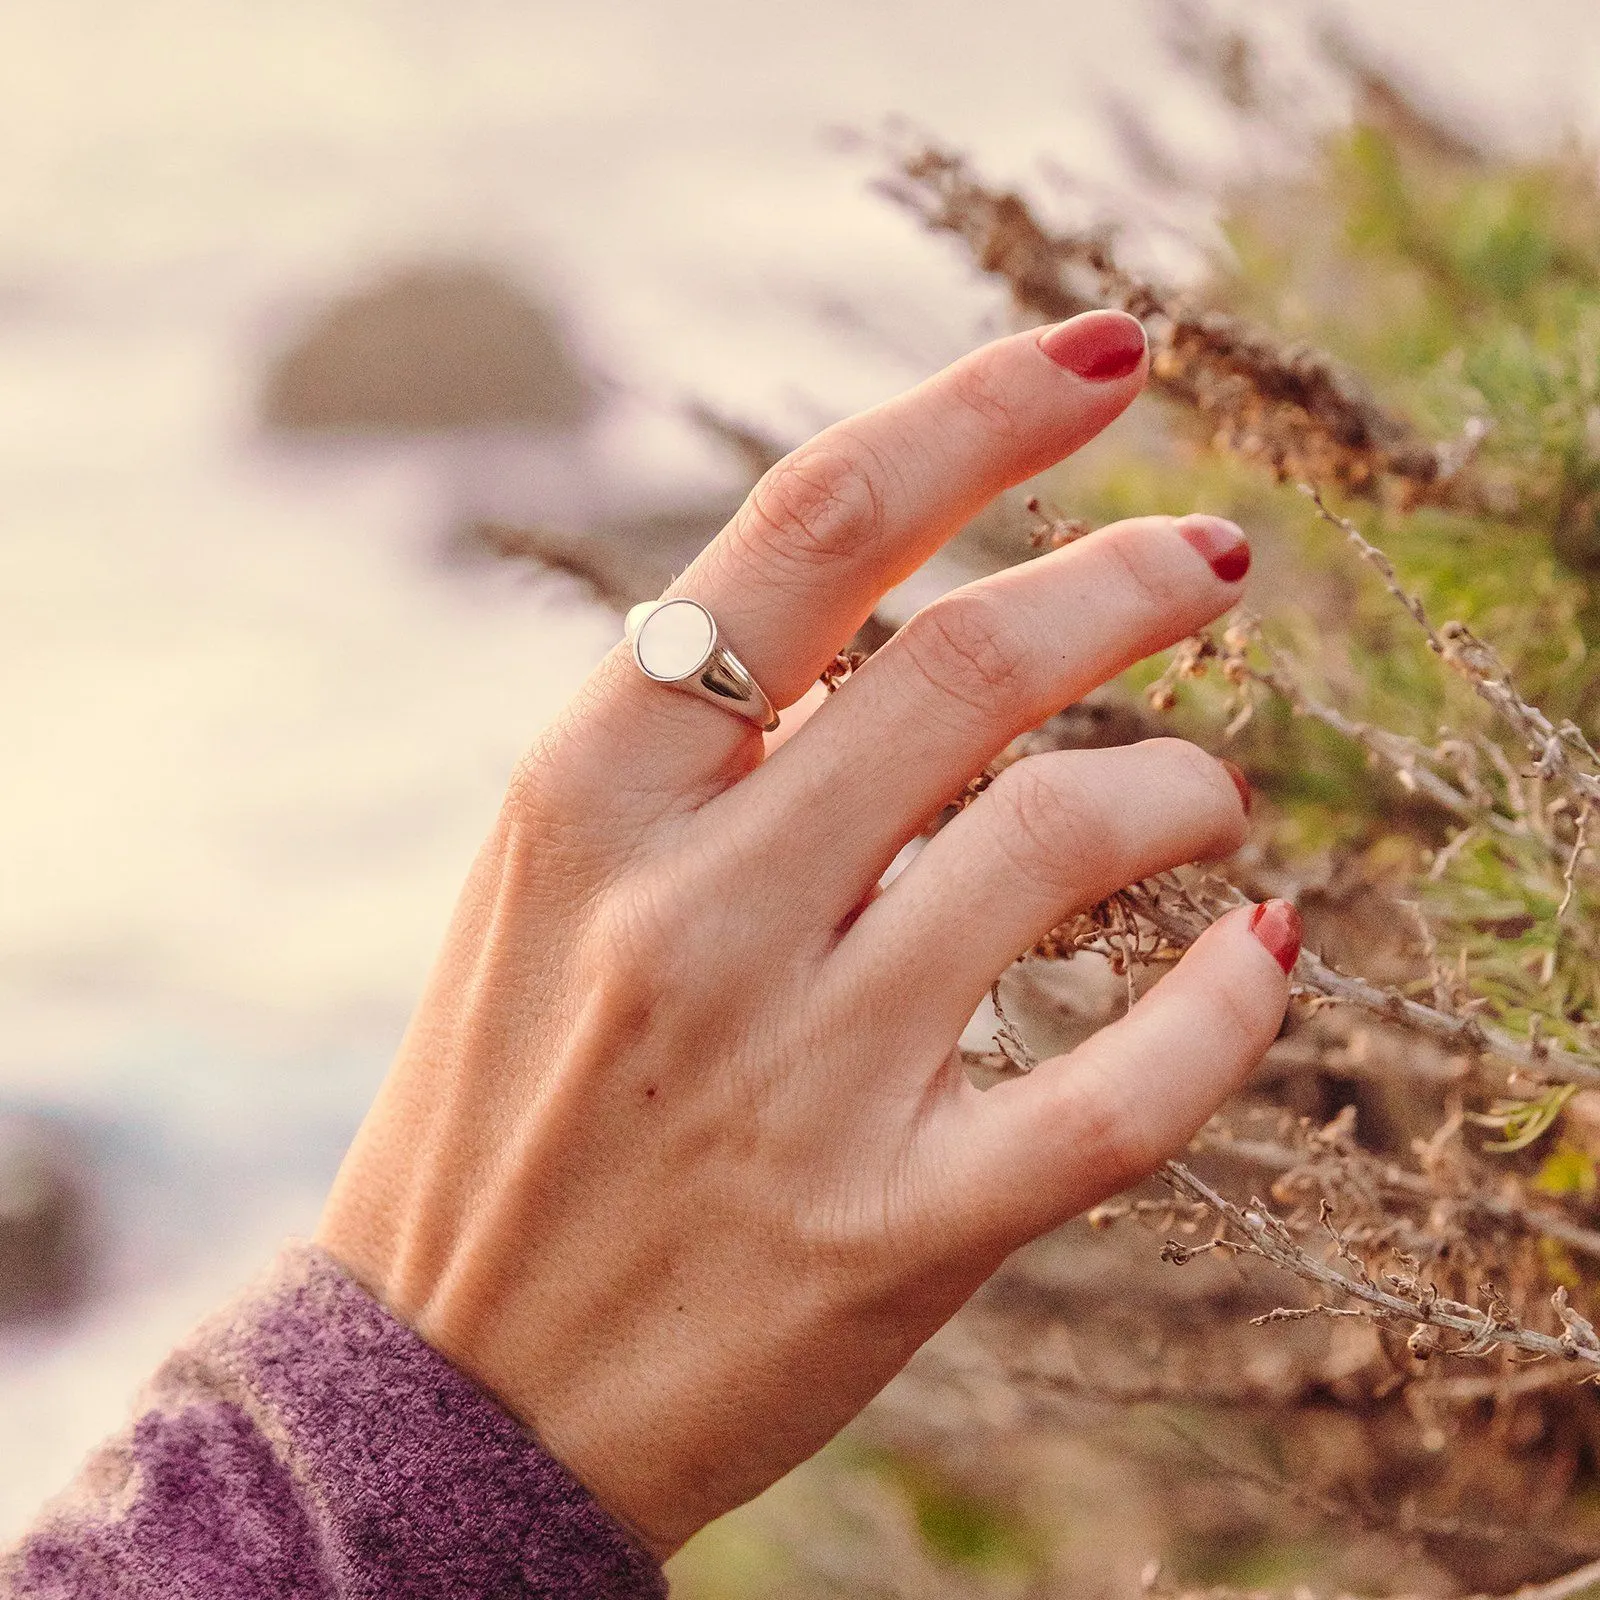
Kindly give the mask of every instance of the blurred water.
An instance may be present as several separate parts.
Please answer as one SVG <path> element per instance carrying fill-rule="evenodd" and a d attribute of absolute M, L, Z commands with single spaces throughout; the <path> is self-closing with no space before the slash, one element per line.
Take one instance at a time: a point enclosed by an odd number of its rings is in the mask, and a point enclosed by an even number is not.
<path fill-rule="evenodd" d="M 904 111 L 1011 173 L 1045 150 L 1103 176 L 1116 170 L 1097 112 L 1103 86 L 1147 97 L 1185 148 L 1228 159 L 1229 137 L 1161 67 L 1143 8 L 1073 1 L 817 0 L 800 13 L 721 0 L 278 0 L 270 6 L 208 0 L 43 0 L 0 8 L 0 819 L 0 1100 L 66 1117 L 93 1155 L 102 1195 L 104 1295 L 70 1328 L 13 1331 L 0 1348 L 0 1537 L 120 1414 L 134 1384 L 185 1325 L 287 1232 L 311 1227 L 321 1192 L 397 1037 L 462 873 L 515 755 L 614 638 L 614 622 L 571 591 L 503 571 L 444 569 L 435 552 L 452 518 L 471 508 L 567 517 L 696 494 L 719 481 L 719 465 L 660 402 L 692 392 L 793 428 L 876 397 L 957 349 L 984 303 L 956 262 L 863 191 L 864 163 L 828 151 L 821 130 Z M 524 274 L 570 307 L 590 359 L 625 382 L 592 437 L 559 450 L 499 439 L 294 451 L 256 438 L 249 404 L 262 363 L 307 309 L 389 262 L 425 255 L 484 259 Z M 1438 6 L 1362 2 L 1374 36 L 1435 69 L 1501 125 L 1554 112 L 1589 119 L 1600 78 L 1600 13 L 1578 0 L 1455 3 L 1441 38 Z M 818 312 L 835 301 L 860 307 L 877 330 L 867 339 Z"/>

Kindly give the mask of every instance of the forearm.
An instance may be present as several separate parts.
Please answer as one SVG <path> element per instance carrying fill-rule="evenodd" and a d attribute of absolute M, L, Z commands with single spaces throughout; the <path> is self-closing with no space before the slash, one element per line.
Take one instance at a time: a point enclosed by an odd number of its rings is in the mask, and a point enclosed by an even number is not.
<path fill-rule="evenodd" d="M 666 1592 L 657 1566 L 514 1419 L 312 1246 L 287 1250 L 268 1276 L 179 1347 L 152 1380 L 130 1428 L 100 1450 L 0 1566 L 0 1593 L 22 1597 L 205 1596 L 207 1600 L 405 1596 L 410 1600 L 514 1593 L 554 1597 L 640 1597 Z"/>

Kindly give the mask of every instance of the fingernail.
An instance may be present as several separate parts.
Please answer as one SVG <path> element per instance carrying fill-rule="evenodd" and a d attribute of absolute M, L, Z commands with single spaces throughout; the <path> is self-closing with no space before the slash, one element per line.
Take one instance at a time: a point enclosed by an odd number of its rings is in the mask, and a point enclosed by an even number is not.
<path fill-rule="evenodd" d="M 1242 768 L 1234 762 L 1226 758 L 1219 758 L 1222 766 L 1232 780 L 1239 795 L 1245 814 L 1249 816 L 1252 806 L 1252 789 Z"/>
<path fill-rule="evenodd" d="M 1256 906 L 1250 917 L 1249 928 L 1287 974 L 1291 973 L 1300 952 L 1302 937 L 1302 918 L 1293 903 L 1280 899 L 1273 899 Z"/>
<path fill-rule="evenodd" d="M 1249 571 L 1251 560 L 1250 546 L 1241 529 L 1231 521 L 1214 516 L 1195 514 L 1180 519 L 1176 525 L 1180 534 L 1207 562 L 1220 580 L 1229 583 L 1240 582 Z"/>
<path fill-rule="evenodd" d="M 1123 312 L 1106 310 L 1083 313 L 1051 328 L 1040 337 L 1040 347 L 1053 362 L 1090 382 L 1107 382 L 1126 378 L 1138 368 L 1148 346 L 1143 328 L 1137 319 Z"/>

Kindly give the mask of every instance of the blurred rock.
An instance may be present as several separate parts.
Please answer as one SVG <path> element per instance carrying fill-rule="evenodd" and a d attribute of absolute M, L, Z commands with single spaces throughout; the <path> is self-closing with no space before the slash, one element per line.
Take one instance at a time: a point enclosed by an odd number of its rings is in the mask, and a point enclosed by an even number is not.
<path fill-rule="evenodd" d="M 592 587 L 597 597 L 622 613 L 635 603 L 658 596 L 708 543 L 738 507 L 731 503 L 642 515 L 580 533 L 535 526 L 511 526 L 490 521 L 476 521 L 457 530 L 447 553 L 453 559 L 484 557 L 525 561 L 574 576 Z"/>
<path fill-rule="evenodd" d="M 555 316 L 494 270 L 475 264 L 424 264 L 398 270 L 373 286 L 333 301 L 268 372 L 259 405 L 263 425 L 278 432 L 411 433 L 517 426 L 538 432 L 579 428 L 593 413 L 596 398 Z"/>
<path fill-rule="evenodd" d="M 684 408 L 685 420 L 728 452 L 739 466 L 742 485 L 738 492 L 690 506 L 667 506 L 601 522 L 578 531 L 536 523 L 512 522 L 492 517 L 465 518 L 446 543 L 445 558 L 468 561 L 483 557 L 524 561 L 574 576 L 591 587 L 597 598 L 620 612 L 660 594 L 678 573 L 682 572 L 738 510 L 746 489 L 787 453 L 784 444 L 763 428 L 721 412 L 705 402 L 693 401 Z"/>
<path fill-rule="evenodd" d="M 88 1261 L 85 1219 L 88 1188 L 83 1155 L 61 1131 L 42 1119 L 16 1114 L 0 1114 L 0 1322 L 65 1311 L 75 1304 L 86 1286 Z"/>

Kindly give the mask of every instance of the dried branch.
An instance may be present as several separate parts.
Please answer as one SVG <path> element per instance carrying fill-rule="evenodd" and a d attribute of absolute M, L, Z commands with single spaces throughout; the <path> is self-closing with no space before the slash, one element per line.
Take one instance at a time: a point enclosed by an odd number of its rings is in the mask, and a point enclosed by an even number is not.
<path fill-rule="evenodd" d="M 1600 1561 L 1594 1561 L 1549 1582 L 1522 1586 L 1512 1593 L 1499 1596 L 1480 1594 L 1472 1596 L 1467 1600 L 1578 1600 L 1600 1585 Z M 1310 1591 L 1297 1590 L 1293 1596 L 1267 1591 L 1246 1591 L 1228 1588 L 1176 1591 L 1158 1589 L 1159 1568 L 1152 1567 L 1146 1574 L 1145 1593 L 1165 1595 L 1171 1600 L 1305 1600 Z M 1356 1600 L 1341 1593 L 1335 1600 Z M 1398 1600 L 1411 1600 L 1410 1596 Z"/>
<path fill-rule="evenodd" d="M 1592 814 L 1592 806 L 1586 801 L 1577 820 L 1570 854 L 1563 872 L 1563 894 L 1555 914 L 1557 924 L 1563 920 L 1571 904 L 1575 892 L 1577 870 L 1588 844 L 1588 829 Z"/>
<path fill-rule="evenodd" d="M 1557 725 L 1518 692 L 1507 669 L 1490 647 L 1478 639 L 1461 622 L 1447 622 L 1436 630 L 1420 600 L 1404 588 L 1388 555 L 1369 542 L 1352 521 L 1330 510 L 1314 485 L 1300 485 L 1323 519 L 1342 531 L 1363 559 L 1378 571 L 1386 587 L 1422 630 L 1431 650 L 1460 673 L 1521 740 L 1535 764 L 1534 773 L 1565 788 L 1581 805 L 1592 806 L 1600 801 L 1600 757 L 1578 727 L 1570 722 Z"/>
<path fill-rule="evenodd" d="M 648 583 L 641 583 L 634 573 L 638 563 L 606 541 L 543 527 L 519 527 L 491 521 L 479 521 L 462 532 L 459 542 L 463 550 L 478 551 L 502 559 L 530 561 L 548 570 L 565 573 L 592 588 L 598 600 L 621 612 L 648 595 Z"/>
<path fill-rule="evenodd" d="M 1012 1073 L 1019 1075 L 1030 1073 L 1039 1063 L 1020 1032 L 1007 1014 L 1000 997 L 1000 983 L 997 979 L 991 988 L 990 997 L 997 1024 L 993 1037 L 998 1052 Z"/>
<path fill-rule="evenodd" d="M 1570 1558 L 1593 1551 L 1592 1541 L 1574 1546 L 1572 1541 L 1522 1527 L 1511 1527 L 1478 1517 L 1466 1522 L 1459 1518 L 1427 1516 L 1405 1502 L 1398 1505 L 1329 1494 L 1306 1484 L 1258 1469 L 1213 1450 L 1185 1430 L 1168 1421 L 1168 1427 L 1216 1471 L 1310 1510 L 1337 1526 L 1353 1523 L 1369 1531 L 1393 1533 L 1407 1539 L 1426 1538 L 1502 1545 L 1529 1542 L 1530 1537 Z"/>
<path fill-rule="evenodd" d="M 1274 1174 L 1302 1176 L 1318 1180 L 1329 1193 L 1336 1179 L 1358 1174 L 1383 1195 L 1415 1200 L 1431 1206 L 1445 1205 L 1462 1215 L 1558 1241 L 1566 1248 L 1589 1259 L 1600 1261 L 1600 1231 L 1585 1227 L 1554 1210 L 1478 1189 L 1449 1191 L 1433 1179 L 1350 1146 L 1319 1155 L 1262 1140 L 1234 1138 L 1224 1133 L 1205 1131 L 1196 1147 L 1223 1153 Z"/>
<path fill-rule="evenodd" d="M 1494 1060 L 1538 1081 L 1582 1087 L 1600 1087 L 1600 1051 L 1558 1044 L 1543 1038 L 1522 1039 L 1472 1013 L 1444 1011 L 1369 980 L 1341 973 L 1310 951 L 1303 951 L 1293 974 L 1296 991 L 1303 996 L 1345 1005 L 1424 1036 L 1445 1048 L 1478 1060 Z M 1220 913 L 1249 902 L 1235 887 L 1210 880 L 1202 887 L 1186 888 L 1169 875 L 1134 886 L 1118 895 L 1123 915 L 1131 914 L 1147 922 L 1175 949 L 1187 948 Z M 1075 948 L 1110 951 L 1096 936 L 1079 938 Z M 1213 903 L 1202 905 L 1202 895 Z"/>
<path fill-rule="evenodd" d="M 1316 721 L 1360 747 L 1392 773 L 1409 794 L 1419 794 L 1452 815 L 1508 833 L 1518 832 L 1515 822 L 1495 810 L 1489 795 L 1471 795 L 1439 774 L 1434 765 L 1440 755 L 1413 737 L 1352 718 L 1310 694 L 1262 635 L 1254 617 L 1242 614 L 1226 631 L 1220 651 L 1224 675 L 1234 682 L 1254 681 L 1283 700 L 1294 714 Z M 1251 645 L 1261 653 L 1268 665 L 1260 667 L 1248 659 L 1247 650 Z"/>
<path fill-rule="evenodd" d="M 1386 1274 L 1387 1288 L 1377 1282 L 1333 1228 L 1330 1217 L 1324 1216 L 1337 1253 L 1354 1268 L 1348 1272 L 1315 1258 L 1297 1242 L 1288 1226 L 1257 1200 L 1245 1210 L 1224 1197 L 1182 1163 L 1172 1161 L 1163 1166 L 1161 1176 L 1181 1194 L 1207 1204 L 1233 1236 L 1229 1243 L 1355 1305 L 1318 1304 L 1300 1308 L 1281 1308 L 1253 1320 L 1258 1324 L 1320 1316 L 1359 1316 L 1391 1326 L 1433 1329 L 1460 1336 L 1464 1342 L 1452 1348 L 1439 1344 L 1416 1346 L 1442 1355 L 1479 1356 L 1496 1349 L 1518 1351 L 1529 1356 L 1560 1359 L 1582 1367 L 1590 1379 L 1600 1376 L 1600 1340 L 1585 1321 L 1580 1329 L 1569 1322 L 1559 1338 L 1524 1327 L 1498 1302 L 1486 1310 L 1440 1296 L 1435 1287 L 1398 1274 Z M 1169 1245 L 1166 1256 L 1180 1264 L 1195 1253 L 1186 1247 Z"/>
<path fill-rule="evenodd" d="M 1283 341 L 1230 315 L 1199 309 L 1135 276 L 1115 261 L 1105 237 L 1092 233 L 1052 233 L 1019 195 L 986 186 L 961 156 L 926 143 L 897 154 L 898 173 L 881 187 L 933 231 L 951 234 L 964 244 L 981 270 L 1006 280 L 1019 311 L 1038 320 L 1058 320 L 1098 307 L 1117 307 L 1142 319 L 1152 344 L 1152 387 L 1200 415 L 1219 445 L 1268 467 L 1280 481 L 1302 479 L 1370 498 L 1483 510 L 1487 491 L 1470 469 L 1469 452 L 1425 439 L 1409 422 L 1382 408 L 1355 376 L 1323 352 Z"/>
<path fill-rule="evenodd" d="M 1600 1584 L 1600 1561 L 1596 1561 L 1547 1583 L 1524 1586 L 1502 1600 L 1575 1600 Z M 1474 1600 L 1494 1600 L 1494 1597 L 1478 1596 Z"/>
<path fill-rule="evenodd" d="M 1048 1366 L 1010 1353 L 1016 1330 L 1004 1316 L 981 1334 L 973 1333 L 971 1320 L 958 1321 L 920 1351 L 907 1372 L 912 1383 L 934 1383 L 969 1389 L 999 1381 L 1022 1392 L 1032 1401 L 1058 1406 L 1078 1404 L 1118 1407 L 1177 1404 L 1236 1409 L 1283 1410 L 1328 1393 L 1337 1379 L 1320 1371 L 1271 1381 L 1240 1374 L 1228 1380 L 1191 1381 L 1173 1375 L 1162 1362 L 1135 1378 L 1091 1375 L 1080 1370 L 1075 1356 L 1055 1351 L 1058 1361 Z"/>
<path fill-rule="evenodd" d="M 1338 70 L 1358 97 L 1361 117 L 1387 130 L 1402 144 L 1445 162 L 1464 167 L 1479 167 L 1489 158 L 1490 147 L 1454 112 L 1432 104 L 1425 104 L 1418 87 L 1402 83 L 1388 64 L 1380 60 L 1357 36 L 1329 19 L 1320 31 L 1321 53 L 1328 64 Z"/>

